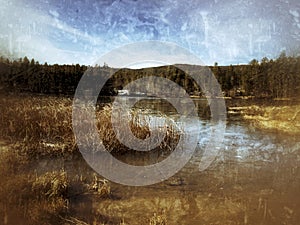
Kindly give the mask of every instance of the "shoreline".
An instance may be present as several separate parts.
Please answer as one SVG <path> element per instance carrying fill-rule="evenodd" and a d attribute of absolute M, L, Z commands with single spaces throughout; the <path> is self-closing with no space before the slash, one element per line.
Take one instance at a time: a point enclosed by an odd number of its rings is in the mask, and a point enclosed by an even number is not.
<path fill-rule="evenodd" d="M 276 132 L 282 132 L 286 134 L 297 135 L 295 134 L 300 134 L 300 104 L 296 105 L 282 106 L 268 106 L 254 105 L 238 107 L 229 107 L 229 112 L 239 112 L 243 120 L 250 122 L 253 127 L 267 131 Z"/>

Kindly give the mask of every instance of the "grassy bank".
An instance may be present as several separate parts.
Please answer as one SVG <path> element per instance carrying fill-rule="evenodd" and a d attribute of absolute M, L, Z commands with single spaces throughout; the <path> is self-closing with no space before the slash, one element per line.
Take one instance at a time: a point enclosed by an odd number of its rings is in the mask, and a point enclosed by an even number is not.
<path fill-rule="evenodd" d="M 232 112 L 239 112 L 244 120 L 251 122 L 252 125 L 257 128 L 267 130 L 273 132 L 282 132 L 288 134 L 300 134 L 300 105 L 296 104 L 298 105 L 278 106 L 253 105 L 238 107 L 231 107 L 228 109 Z"/>

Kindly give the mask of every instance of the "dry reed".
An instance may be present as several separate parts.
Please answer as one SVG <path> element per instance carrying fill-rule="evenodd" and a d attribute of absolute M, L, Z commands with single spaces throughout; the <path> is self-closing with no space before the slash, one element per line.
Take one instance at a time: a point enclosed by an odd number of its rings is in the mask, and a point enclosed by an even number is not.
<path fill-rule="evenodd" d="M 72 126 L 72 99 L 68 98 L 30 96 L 7 96 L 0 98 L 0 136 L 11 143 L 23 153 L 32 157 L 40 157 L 49 155 L 53 156 L 71 154 L 78 151 L 74 136 Z M 112 105 L 108 105 L 96 112 L 98 130 L 98 134 L 105 145 L 107 151 L 122 152 L 130 150 L 118 141 L 115 132 L 112 127 L 111 121 Z M 159 114 L 160 117 L 165 118 L 168 123 L 165 129 L 157 127 L 158 132 L 166 132 L 166 138 L 158 145 L 158 149 L 164 151 L 171 151 L 176 145 L 179 139 L 180 132 L 173 121 L 163 114 Z M 149 121 L 141 119 L 141 111 L 135 110 L 130 110 L 131 116 L 130 127 L 134 135 L 142 140 L 150 135 L 150 126 Z M 82 135 L 88 139 L 92 137 L 89 130 L 82 129 Z M 91 124 L 82 124 L 82 126 L 88 129 Z M 122 123 L 117 126 L 122 132 Z"/>

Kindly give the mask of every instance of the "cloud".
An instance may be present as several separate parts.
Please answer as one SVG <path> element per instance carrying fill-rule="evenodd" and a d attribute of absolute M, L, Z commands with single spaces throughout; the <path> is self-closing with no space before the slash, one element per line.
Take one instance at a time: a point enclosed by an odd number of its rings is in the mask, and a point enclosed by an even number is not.
<path fill-rule="evenodd" d="M 249 62 L 252 58 L 276 57 L 281 49 L 295 49 L 299 44 L 300 37 L 299 33 L 300 21 L 299 5 L 297 0 L 289 0 L 290 4 L 279 2 L 275 5 L 266 0 L 259 0 L 242 1 L 238 0 L 218 1 L 205 1 L 195 0 L 183 2 L 179 0 L 151 1 L 133 1 L 129 0 L 115 1 L 99 1 L 95 0 L 85 1 L 76 0 L 72 1 L 58 1 L 34 0 L 29 2 L 24 0 L 0 0 L 0 51 L 4 54 L 20 57 L 26 56 L 37 58 L 41 61 L 47 61 L 51 63 L 84 63 L 91 64 L 98 57 L 118 47 L 139 41 L 157 40 L 173 42 L 187 49 L 200 57 L 207 64 L 213 64 L 216 60 L 219 64 L 242 63 Z"/>
<path fill-rule="evenodd" d="M 93 46 L 95 47 L 103 45 L 103 40 L 99 37 L 95 37 L 90 35 L 86 32 L 76 29 L 60 20 L 57 12 L 50 10 L 49 15 L 33 8 L 21 1 L 13 0 L 9 2 L 4 0 L 0 0 L 0 14 L 0 27 L 1 31 L 0 40 L 0 51 L 4 54 L 14 57 L 22 57 L 27 56 L 42 61 L 46 61 L 50 63 L 68 63 L 81 62 L 91 64 L 95 54 L 91 50 Z M 82 47 L 81 50 L 78 43 L 77 45 L 77 52 L 76 50 L 64 48 L 68 43 L 73 42 L 70 40 L 79 40 L 80 43 L 84 42 L 91 47 L 89 52 Z M 64 42 L 64 47 L 59 46 L 58 42 Z M 61 37 L 57 37 L 55 36 L 61 33 Z"/>

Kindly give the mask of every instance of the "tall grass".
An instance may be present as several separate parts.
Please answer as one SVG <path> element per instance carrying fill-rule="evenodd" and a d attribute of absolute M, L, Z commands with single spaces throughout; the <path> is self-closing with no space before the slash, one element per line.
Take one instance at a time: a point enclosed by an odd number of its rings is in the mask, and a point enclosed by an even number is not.
<path fill-rule="evenodd" d="M 265 106 L 253 105 L 251 106 L 244 107 L 240 109 L 244 119 L 251 122 L 253 126 L 266 130 L 285 133 L 290 134 L 300 134 L 300 105 L 280 106 Z"/>
<path fill-rule="evenodd" d="M 9 141 L 26 154 L 33 155 L 42 155 L 50 153 L 53 155 L 64 153 L 67 151 L 72 152 L 75 146 L 71 123 L 71 99 L 65 98 L 50 97 L 30 96 L 24 95 L 26 96 L 4 96 L 0 98 L 1 107 L 0 108 L 0 133 L 1 137 Z"/>
<path fill-rule="evenodd" d="M 70 154 L 77 152 L 77 148 L 72 128 L 72 99 L 68 98 L 61 98 L 50 96 L 32 96 L 28 95 L 22 96 L 11 96 L 7 95 L 0 98 L 0 136 L 14 145 L 26 154 L 35 157 L 40 157 L 50 155 L 61 155 Z M 117 140 L 115 132 L 112 127 L 111 121 L 112 105 L 107 105 L 96 112 L 98 132 L 107 150 L 117 152 L 128 151 L 129 149 Z M 137 137 L 143 139 L 150 134 L 149 122 L 138 119 L 140 112 L 136 110 L 131 110 L 132 118 L 130 124 L 130 128 Z M 172 150 L 179 139 L 179 132 L 174 123 L 169 123 L 166 132 L 166 136 L 164 140 L 159 146 L 159 150 Z M 89 139 L 89 131 L 84 130 L 82 134 Z M 122 130 L 122 124 L 120 124 L 118 129 Z M 164 131 L 160 128 L 158 128 L 160 133 Z M 161 114 L 159 116 L 168 118 Z"/>

